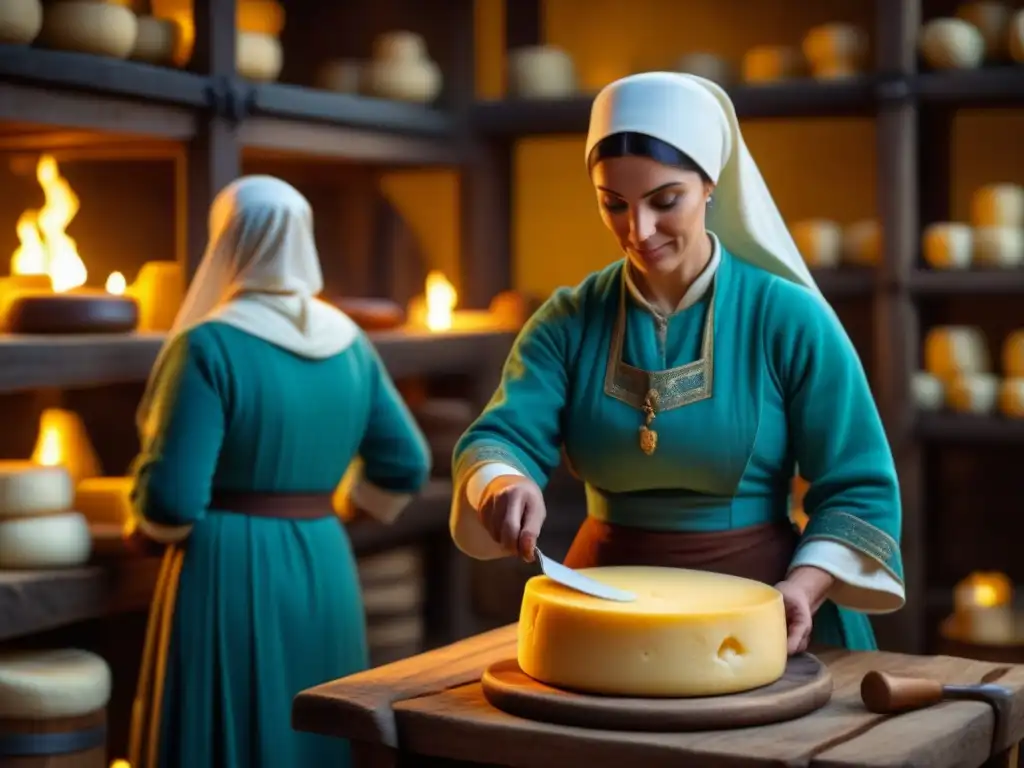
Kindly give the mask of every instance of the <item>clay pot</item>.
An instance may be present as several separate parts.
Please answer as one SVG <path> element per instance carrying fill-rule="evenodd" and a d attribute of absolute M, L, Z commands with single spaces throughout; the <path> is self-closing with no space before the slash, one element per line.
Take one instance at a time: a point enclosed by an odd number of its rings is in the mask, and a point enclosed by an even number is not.
<path fill-rule="evenodd" d="M 0 44 L 28 44 L 34 41 L 42 28 L 43 20 L 43 12 L 41 0 L 4 0 L 0 5 Z"/>
<path fill-rule="evenodd" d="M 43 16 L 43 24 L 38 40 L 45 47 L 124 59 L 128 57 L 134 49 L 138 32 L 137 16 L 129 9 L 119 5 L 93 0 L 59 0 L 46 6 Z"/>
<path fill-rule="evenodd" d="M 438 65 L 428 57 L 425 42 L 420 35 L 405 31 L 396 31 L 381 35 L 374 42 L 374 58 L 366 67 L 364 84 L 369 93 L 380 98 L 422 103 L 429 103 L 437 97 L 442 87 L 442 76 Z"/>
<path fill-rule="evenodd" d="M 509 90 L 512 95 L 524 98 L 565 98 L 575 93 L 577 86 L 574 62 L 567 52 L 553 46 L 539 45 L 515 49 L 509 53 Z"/>

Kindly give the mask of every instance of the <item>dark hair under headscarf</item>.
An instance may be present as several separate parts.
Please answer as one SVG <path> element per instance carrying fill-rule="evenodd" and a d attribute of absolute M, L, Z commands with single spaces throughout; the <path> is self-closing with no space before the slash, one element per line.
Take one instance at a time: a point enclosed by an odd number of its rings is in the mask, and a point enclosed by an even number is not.
<path fill-rule="evenodd" d="M 643 133 L 631 132 L 622 132 L 608 135 L 594 146 L 587 159 L 588 171 L 592 172 L 597 163 L 606 159 L 632 156 L 647 157 L 659 163 L 698 173 L 705 182 L 710 183 L 710 177 L 690 156 L 668 143 Z"/>

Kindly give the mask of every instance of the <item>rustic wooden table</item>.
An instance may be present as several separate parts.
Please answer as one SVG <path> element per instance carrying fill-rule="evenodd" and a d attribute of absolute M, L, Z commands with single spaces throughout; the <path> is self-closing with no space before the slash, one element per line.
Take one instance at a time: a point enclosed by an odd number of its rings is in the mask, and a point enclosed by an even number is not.
<path fill-rule="evenodd" d="M 1024 736 L 1024 666 L 1011 666 L 951 657 L 925 657 L 827 650 L 817 655 L 830 666 L 836 688 L 829 705 L 807 717 L 774 725 L 726 731 L 664 734 L 612 732 L 552 725 L 521 719 L 494 709 L 484 700 L 478 679 L 490 663 L 515 656 L 516 629 L 513 624 L 443 648 L 301 692 L 294 702 L 293 723 L 296 729 L 353 740 L 358 768 L 471 765 L 519 768 L 618 768 L 631 762 L 648 768 L 698 766 L 705 768 L 772 766 L 823 768 L 863 768 L 889 766 L 932 768 L 1017 766 L 1017 744 Z M 998 682 L 1014 692 L 1004 739 L 994 743 L 995 716 L 991 705 L 974 702 L 950 702 L 892 717 L 870 714 L 861 704 L 859 688 L 863 674 L 872 669 L 941 680 L 946 683 Z"/>

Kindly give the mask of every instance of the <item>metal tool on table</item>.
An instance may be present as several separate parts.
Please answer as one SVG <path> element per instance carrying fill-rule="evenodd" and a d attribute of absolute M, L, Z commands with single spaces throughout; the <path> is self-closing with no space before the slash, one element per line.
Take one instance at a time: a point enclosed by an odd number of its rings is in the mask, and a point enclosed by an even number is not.
<path fill-rule="evenodd" d="M 1013 699 L 1012 692 L 1005 687 L 991 683 L 948 685 L 936 680 L 901 676 L 878 671 L 870 671 L 863 677 L 861 684 L 861 698 L 867 710 L 877 714 L 897 714 L 931 706 L 947 701 L 975 701 L 988 704 L 992 707 L 995 721 L 994 725 L 993 742 L 997 746 L 1005 743 L 1010 711 Z"/>
<path fill-rule="evenodd" d="M 582 574 L 544 555 L 539 548 L 535 547 L 534 552 L 536 558 L 544 575 L 556 582 L 574 590 L 602 599 L 621 602 L 630 602 L 636 600 L 636 594 L 610 586 Z"/>

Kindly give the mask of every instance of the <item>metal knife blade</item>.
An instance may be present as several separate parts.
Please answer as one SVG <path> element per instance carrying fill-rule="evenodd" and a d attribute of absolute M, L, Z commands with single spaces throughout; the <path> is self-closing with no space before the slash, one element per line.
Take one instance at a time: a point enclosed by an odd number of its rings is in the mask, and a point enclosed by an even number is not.
<path fill-rule="evenodd" d="M 621 602 L 630 602 L 636 600 L 636 594 L 610 586 L 582 574 L 544 555 L 536 546 L 534 552 L 543 574 L 554 581 L 577 591 L 602 599 Z"/>

